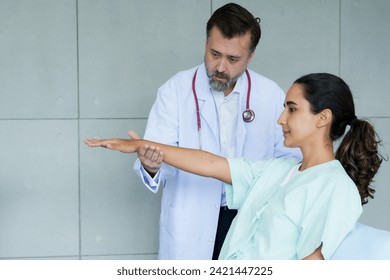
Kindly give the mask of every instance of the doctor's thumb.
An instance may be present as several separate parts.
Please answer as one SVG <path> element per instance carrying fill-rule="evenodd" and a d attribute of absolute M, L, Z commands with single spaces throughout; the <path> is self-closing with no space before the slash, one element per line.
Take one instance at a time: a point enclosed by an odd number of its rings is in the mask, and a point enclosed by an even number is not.
<path fill-rule="evenodd" d="M 132 131 L 128 131 L 128 136 L 129 134 L 130 138 L 135 139 L 140 139 L 140 138 L 136 132 Z"/>

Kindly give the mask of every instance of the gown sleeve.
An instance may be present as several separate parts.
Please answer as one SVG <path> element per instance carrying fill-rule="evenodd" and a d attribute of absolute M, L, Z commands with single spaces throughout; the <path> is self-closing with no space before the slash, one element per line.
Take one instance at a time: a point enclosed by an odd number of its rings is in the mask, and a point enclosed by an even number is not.
<path fill-rule="evenodd" d="M 257 177 L 261 176 L 261 175 L 270 162 L 271 160 L 256 161 L 252 161 L 242 158 L 228 158 L 229 167 L 231 172 L 232 184 L 225 184 L 226 192 L 226 196 L 227 204 L 230 209 L 239 209 L 241 206 Z"/>

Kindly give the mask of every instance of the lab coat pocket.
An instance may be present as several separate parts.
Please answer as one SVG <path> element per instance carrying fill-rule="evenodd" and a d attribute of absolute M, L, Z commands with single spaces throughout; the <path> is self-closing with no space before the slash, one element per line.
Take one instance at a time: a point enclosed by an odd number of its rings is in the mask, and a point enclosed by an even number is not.
<path fill-rule="evenodd" d="M 183 211 L 174 208 L 170 203 L 168 208 L 167 206 L 163 211 L 160 222 L 160 227 L 161 231 L 160 236 L 160 255 L 168 254 L 167 258 L 172 259 L 181 259 L 188 249 L 189 232 L 189 219 L 183 215 Z"/>

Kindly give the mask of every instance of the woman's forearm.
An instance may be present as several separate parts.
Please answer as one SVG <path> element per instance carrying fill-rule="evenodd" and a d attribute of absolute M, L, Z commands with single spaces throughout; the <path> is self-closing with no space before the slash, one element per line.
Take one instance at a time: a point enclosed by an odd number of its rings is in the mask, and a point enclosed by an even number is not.
<path fill-rule="evenodd" d="M 84 142 L 91 147 L 104 147 L 108 149 L 119 151 L 126 153 L 133 153 L 138 152 L 142 149 L 146 149 L 150 148 L 155 149 L 163 154 L 163 161 L 170 165 L 187 172 L 206 177 L 211 177 L 230 184 L 231 182 L 231 177 L 229 167 L 226 158 L 204 151 L 200 150 L 183 148 L 162 144 L 141 139 L 107 139 L 103 140 L 93 139 L 88 139 Z"/>
<path fill-rule="evenodd" d="M 202 176 L 214 178 L 230 184 L 231 180 L 230 172 L 227 159 L 223 157 L 205 151 L 193 149 L 181 148 L 157 144 L 163 154 L 163 161 L 175 167 L 188 172 Z"/>
<path fill-rule="evenodd" d="M 164 162 L 184 171 L 206 177 L 211 177 L 220 180 L 224 182 L 231 183 L 230 172 L 227 159 L 208 152 L 200 150 L 184 148 L 162 144 L 145 140 L 136 140 L 140 141 L 137 145 L 137 152 L 142 149 L 154 149 L 162 153 Z"/>

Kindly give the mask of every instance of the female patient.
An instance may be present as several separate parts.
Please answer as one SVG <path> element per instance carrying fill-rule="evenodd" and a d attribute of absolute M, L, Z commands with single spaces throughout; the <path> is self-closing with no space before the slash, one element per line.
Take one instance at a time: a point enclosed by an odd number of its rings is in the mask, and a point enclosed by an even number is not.
<path fill-rule="evenodd" d="M 239 210 L 226 238 L 219 259 L 329 259 L 343 239 L 353 228 L 362 211 L 362 206 L 375 191 L 369 186 L 382 161 L 378 151 L 378 142 L 374 129 L 368 122 L 356 118 L 352 95 L 348 85 L 341 79 L 331 74 L 319 73 L 304 76 L 295 81 L 286 94 L 285 109 L 277 122 L 282 126 L 285 147 L 300 147 L 303 157 L 302 163 L 292 159 L 276 159 L 252 162 L 242 158 L 224 158 L 204 151 L 174 147 L 139 139 L 115 139 L 103 140 L 89 139 L 84 142 L 91 147 L 102 147 L 128 153 L 138 152 L 150 155 L 180 169 L 203 176 L 212 177 L 225 182 L 229 208 Z M 335 154 L 332 142 L 344 136 Z M 350 127 L 345 135 L 346 126 Z"/>

